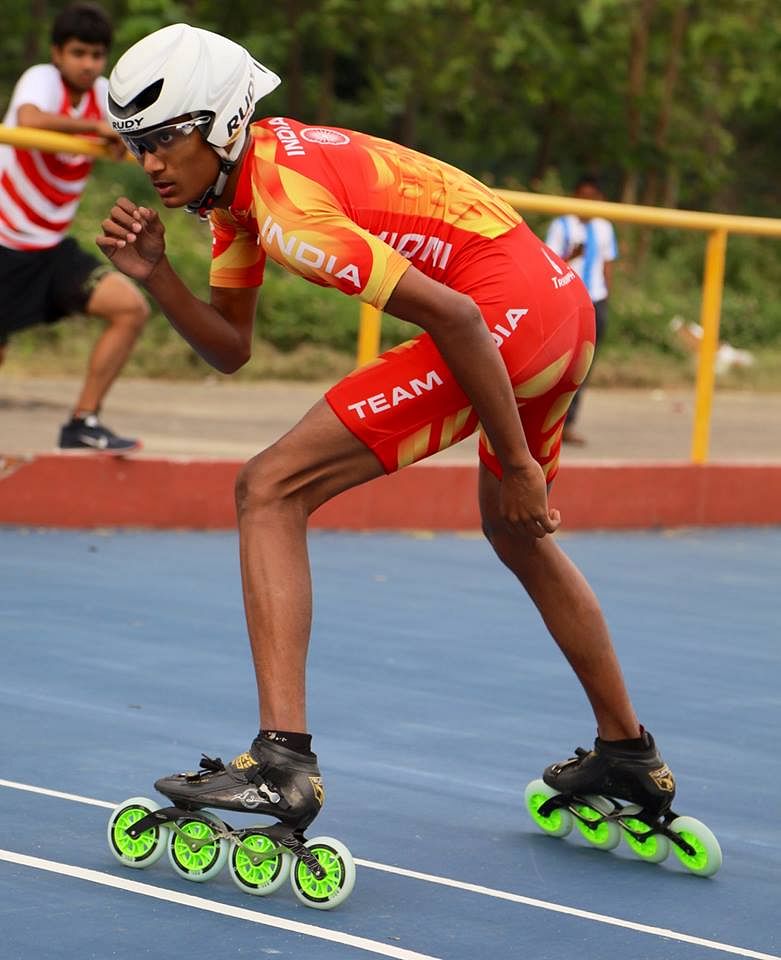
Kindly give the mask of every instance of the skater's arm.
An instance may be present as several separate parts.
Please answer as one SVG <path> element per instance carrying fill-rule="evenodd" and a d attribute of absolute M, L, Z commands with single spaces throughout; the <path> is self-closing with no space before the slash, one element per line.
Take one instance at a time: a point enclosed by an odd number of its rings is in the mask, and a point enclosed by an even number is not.
<path fill-rule="evenodd" d="M 251 354 L 257 288 L 212 288 L 210 303 L 197 298 L 183 282 L 171 265 L 165 253 L 165 233 L 163 225 L 154 211 L 136 205 L 126 198 L 119 198 L 113 207 L 109 216 L 102 224 L 103 233 L 95 242 L 117 269 L 141 283 L 156 301 L 172 325 L 206 362 L 222 373 L 232 373 L 246 363 Z"/>
<path fill-rule="evenodd" d="M 498 349 L 477 306 L 472 299 L 429 278 L 411 265 L 398 283 L 384 309 L 391 314 L 421 327 L 430 334 L 450 370 L 474 407 L 503 470 L 503 507 L 505 518 L 511 525 L 521 527 L 537 538 L 553 531 L 558 527 L 557 513 L 548 510 L 546 486 L 542 469 L 529 452 L 511 382 Z"/>
<path fill-rule="evenodd" d="M 209 304 L 198 298 L 189 290 L 176 273 L 167 258 L 163 257 L 143 286 L 157 302 L 173 327 L 207 363 L 224 374 L 231 374 L 247 363 L 251 356 L 255 312 L 258 298 L 258 288 L 211 288 Z"/>

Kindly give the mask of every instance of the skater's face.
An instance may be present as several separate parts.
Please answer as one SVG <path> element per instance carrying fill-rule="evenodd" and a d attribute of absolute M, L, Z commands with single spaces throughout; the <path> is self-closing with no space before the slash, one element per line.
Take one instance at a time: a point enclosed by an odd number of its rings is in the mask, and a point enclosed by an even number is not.
<path fill-rule="evenodd" d="M 172 120 L 162 128 L 136 138 L 125 138 L 129 146 L 150 179 L 161 200 L 166 207 L 177 208 L 200 199 L 204 193 L 216 180 L 219 170 L 219 161 L 217 156 L 200 135 L 197 118 L 179 117 Z"/>

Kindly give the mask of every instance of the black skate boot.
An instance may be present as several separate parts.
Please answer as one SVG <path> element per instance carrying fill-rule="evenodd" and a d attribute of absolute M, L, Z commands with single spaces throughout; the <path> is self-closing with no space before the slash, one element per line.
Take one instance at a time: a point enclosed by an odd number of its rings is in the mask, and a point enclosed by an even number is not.
<path fill-rule="evenodd" d="M 578 747 L 574 757 L 546 768 L 542 779 L 532 780 L 525 789 L 526 808 L 535 824 L 550 837 L 565 837 L 575 828 L 591 846 L 604 850 L 614 849 L 623 839 L 637 857 L 651 863 L 661 863 L 671 850 L 686 869 L 700 876 L 712 876 L 721 867 L 722 855 L 718 840 L 706 825 L 689 816 L 678 816 L 671 808 L 675 793 L 675 780 L 669 768 L 661 757 L 650 734 L 641 727 L 641 742 L 630 746 L 597 738 L 591 752 Z"/>
<path fill-rule="evenodd" d="M 675 795 L 675 781 L 672 773 L 660 755 L 650 733 L 642 728 L 643 749 L 629 749 L 620 747 L 597 737 L 592 751 L 576 748 L 576 756 L 565 761 L 548 766 L 543 773 L 543 782 L 563 794 L 572 795 L 606 794 L 611 797 L 623 799 L 639 805 L 652 816 L 659 817 L 669 810 Z"/>
<path fill-rule="evenodd" d="M 203 756 L 200 771 L 163 777 L 154 785 L 173 805 L 164 807 L 146 797 L 134 797 L 117 806 L 108 823 L 109 850 L 122 864 L 137 868 L 152 866 L 167 849 L 169 862 L 177 874 L 189 880 L 204 881 L 220 872 L 227 862 L 231 878 L 243 892 L 264 896 L 273 893 L 289 880 L 296 897 L 307 906 L 331 910 L 349 896 L 355 883 L 355 865 L 349 849 L 332 837 L 305 838 L 304 831 L 319 813 L 324 801 L 324 790 L 315 754 L 304 755 L 272 741 L 256 738 L 247 751 L 228 763 Z M 273 824 L 232 827 L 209 808 L 262 814 L 277 819 Z"/>
<path fill-rule="evenodd" d="M 219 759 L 202 757 L 200 771 L 172 775 L 159 779 L 154 787 L 182 810 L 196 810 L 204 807 L 266 814 L 276 818 L 295 832 L 303 833 L 319 812 L 324 801 L 325 793 L 315 754 L 306 756 L 271 741 L 256 738 L 247 752 L 240 754 L 226 765 Z"/>

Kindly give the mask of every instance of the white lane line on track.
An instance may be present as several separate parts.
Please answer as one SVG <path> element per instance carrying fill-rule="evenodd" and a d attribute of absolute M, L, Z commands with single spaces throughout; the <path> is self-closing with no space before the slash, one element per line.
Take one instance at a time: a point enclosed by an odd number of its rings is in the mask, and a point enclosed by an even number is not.
<path fill-rule="evenodd" d="M 372 869 L 508 901 L 536 908 L 606 924 L 706 948 L 757 960 L 781 960 L 779 956 L 680 933 L 675 931 L 613 917 L 491 888 L 364 860 L 356 858 L 355 864 Z"/>
<path fill-rule="evenodd" d="M 663 928 L 642 924 L 555 903 L 496 889 L 356 858 L 354 863 L 362 867 L 452 888 L 536 908 L 622 928 L 684 943 L 700 946 L 712 950 L 757 960 L 781 960 L 781 956 L 769 954 L 720 942 L 692 936 Z M 113 809 L 117 804 L 0 779 L 0 786 L 32 792 L 106 808 Z"/>
<path fill-rule="evenodd" d="M 53 790 L 3 779 L 0 779 L 0 786 L 47 796 L 110 809 L 114 808 L 116 804 L 82 796 Z"/>
<path fill-rule="evenodd" d="M 439 960 L 429 955 L 392 946 L 376 941 L 342 932 L 279 917 L 171 890 L 93 870 L 0 849 L 0 859 L 15 864 L 42 870 L 205 911 L 336 943 L 396 960 Z"/>

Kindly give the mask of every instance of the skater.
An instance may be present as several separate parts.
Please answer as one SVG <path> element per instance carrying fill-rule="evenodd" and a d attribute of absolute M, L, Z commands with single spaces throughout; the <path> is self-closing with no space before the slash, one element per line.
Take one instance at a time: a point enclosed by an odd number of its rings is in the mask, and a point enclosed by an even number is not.
<path fill-rule="evenodd" d="M 180 23 L 150 34 L 122 55 L 110 77 L 109 110 L 113 125 L 139 160 L 166 208 L 185 208 L 209 220 L 213 236 L 210 302 L 195 297 L 167 260 L 164 228 L 156 212 L 119 197 L 104 220 L 97 244 L 117 269 L 139 282 L 158 303 L 176 330 L 216 369 L 229 374 L 250 358 L 256 302 L 267 256 L 310 282 L 336 287 L 423 329 L 419 336 L 336 384 L 287 434 L 242 467 L 236 486 L 242 586 L 260 706 L 260 731 L 247 751 L 228 764 L 206 760 L 203 771 L 158 780 L 157 788 L 180 806 L 246 809 L 273 814 L 299 834 L 318 813 L 324 794 L 306 718 L 305 673 L 311 618 L 311 586 L 306 544 L 308 518 L 317 507 L 343 491 L 427 457 L 480 429 L 479 500 L 484 532 L 499 558 L 523 585 L 588 694 L 599 734 L 593 751 L 546 772 L 546 779 L 595 790 L 608 775 L 630 798 L 663 809 L 673 800 L 673 779 L 633 711 L 599 603 L 582 575 L 555 542 L 561 516 L 548 505 L 548 489 L 557 474 L 564 416 L 593 356 L 594 312 L 588 293 L 566 262 L 550 253 L 510 206 L 464 172 L 396 144 L 356 132 L 273 117 L 249 124 L 255 102 L 275 89 L 280 80 L 236 43 Z"/>

